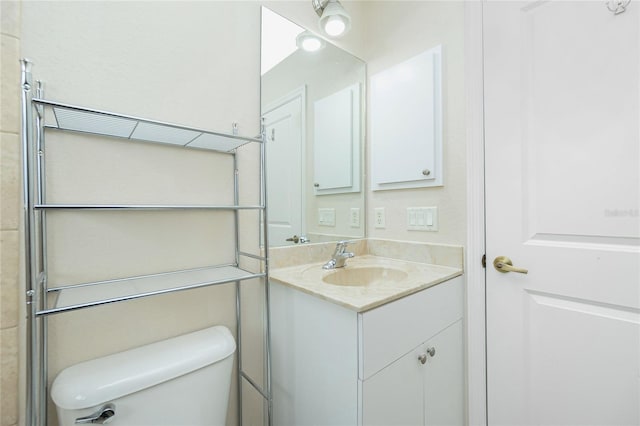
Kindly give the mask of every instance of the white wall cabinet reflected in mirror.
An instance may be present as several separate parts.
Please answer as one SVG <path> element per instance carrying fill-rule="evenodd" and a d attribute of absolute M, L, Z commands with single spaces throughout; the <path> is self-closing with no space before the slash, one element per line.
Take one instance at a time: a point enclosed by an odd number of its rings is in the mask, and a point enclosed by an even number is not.
<path fill-rule="evenodd" d="M 317 195 L 321 195 L 360 191 L 360 127 L 361 123 L 360 110 L 361 103 L 360 94 L 360 85 L 357 83 L 319 100 L 314 103 L 314 187 Z"/>

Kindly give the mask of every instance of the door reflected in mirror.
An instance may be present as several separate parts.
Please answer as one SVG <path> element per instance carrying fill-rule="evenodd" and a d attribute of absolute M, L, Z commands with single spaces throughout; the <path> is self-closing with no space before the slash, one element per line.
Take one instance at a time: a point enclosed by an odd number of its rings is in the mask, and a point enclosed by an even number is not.
<path fill-rule="evenodd" d="M 261 82 L 261 110 L 266 133 L 266 149 L 269 246 L 279 246 L 365 237 L 365 225 L 363 168 L 366 66 L 364 62 L 267 8 L 262 7 Z"/>

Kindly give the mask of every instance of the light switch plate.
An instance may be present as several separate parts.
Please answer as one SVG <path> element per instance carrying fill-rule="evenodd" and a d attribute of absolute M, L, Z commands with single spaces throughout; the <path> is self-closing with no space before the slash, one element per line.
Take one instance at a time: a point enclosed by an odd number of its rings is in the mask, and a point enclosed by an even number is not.
<path fill-rule="evenodd" d="M 350 214 L 349 219 L 350 227 L 356 228 L 360 227 L 360 209 L 358 208 L 351 208 L 350 210 Z"/>
<path fill-rule="evenodd" d="M 335 208 L 319 208 L 318 211 L 318 224 L 322 226 L 335 226 Z"/>
<path fill-rule="evenodd" d="M 407 230 L 426 231 L 438 231 L 438 220 L 437 207 L 409 207 L 407 210 Z"/>
<path fill-rule="evenodd" d="M 374 209 L 374 227 L 377 228 L 385 228 L 386 226 L 385 214 L 385 210 L 383 207 L 379 207 Z"/>

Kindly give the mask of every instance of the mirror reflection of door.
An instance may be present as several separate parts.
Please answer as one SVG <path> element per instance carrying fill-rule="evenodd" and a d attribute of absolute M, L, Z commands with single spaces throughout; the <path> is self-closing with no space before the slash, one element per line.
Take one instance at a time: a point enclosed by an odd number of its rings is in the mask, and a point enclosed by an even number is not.
<path fill-rule="evenodd" d="M 305 104 L 305 89 L 304 86 L 266 107 L 263 116 L 266 135 L 266 153 L 267 167 L 268 227 L 270 246 L 283 246 L 297 243 L 295 236 L 300 236 L 305 234 L 303 218 L 303 187 L 304 175 L 303 171 L 304 157 L 304 121 L 302 111 Z"/>
<path fill-rule="evenodd" d="M 298 244 L 326 242 L 363 237 L 365 232 L 364 215 L 364 191 L 361 184 L 363 180 L 364 136 L 365 113 L 366 63 L 323 39 L 319 50 L 306 50 L 302 41 L 314 33 L 263 6 L 261 40 L 261 112 L 267 123 L 267 139 L 275 135 L 275 142 L 267 141 L 267 185 L 269 224 L 269 247 L 288 245 L 295 242 L 286 240 L 295 236 L 299 237 Z M 316 104 L 348 87 L 352 87 L 349 111 L 324 122 L 325 129 L 318 128 L 316 121 Z M 317 152 L 324 154 L 323 171 L 331 178 L 346 176 L 348 182 L 323 188 L 316 178 L 318 174 Z M 303 90 L 299 119 L 290 118 L 291 113 L 285 105 L 294 99 Z M 301 123 L 299 145 L 283 133 L 291 131 L 298 135 L 298 129 L 290 130 L 295 123 Z M 344 129 L 349 136 L 342 146 L 337 147 L 336 128 Z M 319 136 L 330 133 L 329 139 Z"/>

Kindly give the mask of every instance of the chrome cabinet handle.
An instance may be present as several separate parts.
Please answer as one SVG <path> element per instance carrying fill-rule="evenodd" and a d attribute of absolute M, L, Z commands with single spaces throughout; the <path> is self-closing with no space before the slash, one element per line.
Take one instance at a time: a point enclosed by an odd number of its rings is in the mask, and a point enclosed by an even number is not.
<path fill-rule="evenodd" d="M 78 418 L 75 420 L 75 424 L 105 424 L 109 422 L 115 415 L 115 405 L 111 403 L 107 403 L 101 407 L 98 411 L 88 416 Z"/>
<path fill-rule="evenodd" d="M 435 356 L 436 351 L 434 347 L 430 347 L 426 349 L 426 353 L 420 354 L 418 357 L 419 362 L 424 365 L 426 363 L 428 356 L 433 357 Z"/>
<path fill-rule="evenodd" d="M 427 360 L 427 354 L 425 353 L 426 354 L 421 354 L 418 356 L 418 360 L 419 360 L 421 364 L 425 364 Z"/>
<path fill-rule="evenodd" d="M 497 271 L 504 273 L 509 272 L 513 272 L 525 274 L 528 274 L 528 269 L 522 268 L 514 267 L 512 261 L 508 257 L 504 256 L 499 256 L 494 259 L 493 265 Z"/>

